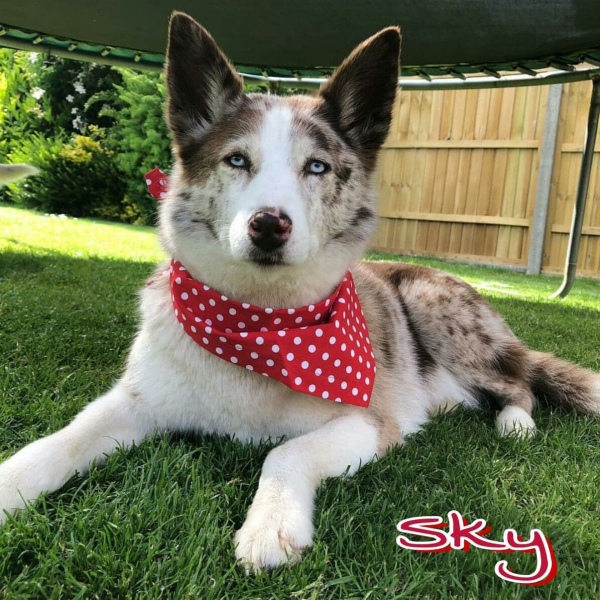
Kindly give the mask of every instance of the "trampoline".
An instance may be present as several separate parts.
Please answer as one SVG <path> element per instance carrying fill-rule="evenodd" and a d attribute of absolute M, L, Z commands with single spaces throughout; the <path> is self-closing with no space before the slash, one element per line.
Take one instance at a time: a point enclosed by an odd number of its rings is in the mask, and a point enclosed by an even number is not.
<path fill-rule="evenodd" d="M 176 5 L 162 0 L 105 0 L 93 3 L 76 0 L 55 0 L 50 5 L 43 0 L 0 1 L 0 46 L 142 69 L 162 70 L 169 15 L 174 8 L 188 13 L 209 29 L 245 79 L 263 81 L 272 86 L 318 87 L 352 47 L 382 27 L 399 24 L 403 32 L 401 86 L 406 89 L 434 89 L 520 86 L 592 80 L 593 91 L 563 283 L 555 295 L 565 297 L 574 281 L 600 108 L 600 12 L 597 0 L 317 0 L 286 2 L 274 0 L 180 0 Z"/>

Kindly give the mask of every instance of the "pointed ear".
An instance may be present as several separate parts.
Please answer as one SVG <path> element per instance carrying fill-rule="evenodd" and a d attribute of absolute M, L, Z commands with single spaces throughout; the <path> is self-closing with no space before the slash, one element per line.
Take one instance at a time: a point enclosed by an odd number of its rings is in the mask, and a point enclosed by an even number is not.
<path fill-rule="evenodd" d="M 389 27 L 376 34 L 358 46 L 342 64 L 320 91 L 323 102 L 319 110 L 322 116 L 359 151 L 369 169 L 373 166 L 378 152 L 388 133 L 394 101 L 398 85 L 400 44 L 400 29 L 396 27 Z"/>
<path fill-rule="evenodd" d="M 172 131 L 175 142 L 180 147 L 191 141 L 197 141 L 199 135 L 234 106 L 243 94 L 242 80 L 220 50 L 210 34 L 193 19 L 184 13 L 174 12 L 170 20 L 168 46 L 166 60 L 166 78 L 168 94 L 167 113 L 167 121 Z"/>

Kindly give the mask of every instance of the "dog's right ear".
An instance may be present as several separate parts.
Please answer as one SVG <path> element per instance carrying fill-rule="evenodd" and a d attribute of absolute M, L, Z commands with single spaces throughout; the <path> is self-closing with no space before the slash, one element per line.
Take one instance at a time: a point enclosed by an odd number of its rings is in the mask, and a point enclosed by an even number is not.
<path fill-rule="evenodd" d="M 197 142 L 202 133 L 229 110 L 243 96 L 243 85 L 240 77 L 223 54 L 210 34 L 193 19 L 184 13 L 174 12 L 171 17 L 166 62 L 166 78 L 168 94 L 167 113 L 167 121 L 171 129 L 176 146 L 180 148 L 191 142 Z"/>

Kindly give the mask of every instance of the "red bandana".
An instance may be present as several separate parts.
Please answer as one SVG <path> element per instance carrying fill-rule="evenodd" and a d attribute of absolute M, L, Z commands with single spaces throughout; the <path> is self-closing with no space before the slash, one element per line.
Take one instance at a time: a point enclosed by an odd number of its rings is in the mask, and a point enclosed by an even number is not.
<path fill-rule="evenodd" d="M 160 168 L 156 168 L 145 174 L 145 180 L 150 194 L 156 199 L 160 201 L 166 197 L 168 187 L 168 177 Z"/>
<path fill-rule="evenodd" d="M 176 316 L 186 333 L 201 347 L 228 362 L 277 380 L 290 388 L 306 394 L 348 404 L 368 407 L 371 395 L 376 371 L 375 362 L 367 327 L 350 271 L 346 274 L 337 289 L 326 299 L 319 303 L 299 308 L 281 309 L 263 308 L 232 300 L 194 279 L 180 263 L 173 260 L 169 270 L 172 299 Z"/>

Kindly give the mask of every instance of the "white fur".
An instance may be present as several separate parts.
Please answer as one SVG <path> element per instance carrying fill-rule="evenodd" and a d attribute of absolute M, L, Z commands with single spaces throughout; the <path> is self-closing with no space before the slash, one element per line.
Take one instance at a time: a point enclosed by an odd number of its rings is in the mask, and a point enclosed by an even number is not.
<path fill-rule="evenodd" d="M 523 409 L 518 406 L 509 405 L 502 409 L 498 415 L 496 423 L 499 433 L 503 436 L 514 435 L 523 438 L 534 435 L 536 431 L 536 426 L 531 416 Z"/>
<path fill-rule="evenodd" d="M 18 164 L 4 165 L 0 165 L 0 185 L 12 183 L 22 178 L 40 173 L 38 169 L 26 164 Z"/>

